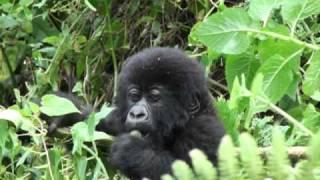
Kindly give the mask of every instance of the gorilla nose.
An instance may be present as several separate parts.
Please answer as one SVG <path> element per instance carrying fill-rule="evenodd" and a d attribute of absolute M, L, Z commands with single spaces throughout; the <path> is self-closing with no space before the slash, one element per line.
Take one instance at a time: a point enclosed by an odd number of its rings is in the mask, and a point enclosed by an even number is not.
<path fill-rule="evenodd" d="M 143 121 L 147 119 L 147 115 L 148 115 L 146 108 L 143 106 L 136 106 L 132 108 L 129 113 L 129 118 L 132 120 L 139 121 Z"/>

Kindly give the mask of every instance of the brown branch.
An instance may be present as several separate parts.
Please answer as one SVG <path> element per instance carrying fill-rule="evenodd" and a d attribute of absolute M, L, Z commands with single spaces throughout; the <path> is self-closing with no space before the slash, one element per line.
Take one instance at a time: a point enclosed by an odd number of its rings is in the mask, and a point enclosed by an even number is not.
<path fill-rule="evenodd" d="M 303 146 L 295 146 L 291 147 L 288 147 L 287 149 L 288 155 L 290 159 L 297 159 L 306 158 L 306 151 L 307 147 Z M 259 150 L 258 154 L 262 156 L 264 158 L 266 158 L 269 153 L 271 153 L 271 147 L 261 147 L 257 149 Z M 238 147 L 237 150 L 238 154 L 240 154 L 240 150 Z"/>

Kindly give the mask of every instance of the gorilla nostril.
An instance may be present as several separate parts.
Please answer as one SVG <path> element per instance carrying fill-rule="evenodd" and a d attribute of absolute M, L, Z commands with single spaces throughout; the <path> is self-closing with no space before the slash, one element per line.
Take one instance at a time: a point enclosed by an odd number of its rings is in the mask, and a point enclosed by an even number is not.
<path fill-rule="evenodd" d="M 132 118 L 136 118 L 135 113 L 131 111 L 130 113 L 129 111 L 129 116 Z"/>
<path fill-rule="evenodd" d="M 136 117 L 138 119 L 142 119 L 147 116 L 146 115 L 144 112 L 143 112 L 141 112 L 137 114 Z"/>

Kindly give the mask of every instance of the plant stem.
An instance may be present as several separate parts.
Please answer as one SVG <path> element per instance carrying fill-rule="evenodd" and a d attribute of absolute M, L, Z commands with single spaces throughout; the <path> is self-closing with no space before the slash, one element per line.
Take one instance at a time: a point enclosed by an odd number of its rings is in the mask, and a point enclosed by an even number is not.
<path fill-rule="evenodd" d="M 108 174 L 103 163 L 96 153 L 89 148 L 89 147 L 84 144 L 81 146 L 94 157 L 97 161 L 101 167 L 102 170 L 106 177 L 107 176 L 108 178 Z"/>
<path fill-rule="evenodd" d="M 279 114 L 281 115 L 291 123 L 307 134 L 311 136 L 314 136 L 314 133 L 304 126 L 304 125 L 294 118 L 271 102 L 260 96 L 257 96 L 257 98 L 258 100 L 263 102 L 267 104 L 269 106 L 275 111 Z"/>
<path fill-rule="evenodd" d="M 13 70 L 10 63 L 8 58 L 2 45 L 0 45 L 0 49 L 1 51 L 0 55 L 1 53 L 2 55 L 5 63 L 6 63 L 10 76 L 13 86 L 13 87 L 17 87 L 17 85 L 14 75 Z"/>
<path fill-rule="evenodd" d="M 276 38 L 286 41 L 289 41 L 302 46 L 315 50 L 320 50 L 320 46 L 312 44 L 305 42 L 293 37 L 287 36 L 273 32 L 267 31 L 262 31 L 255 29 L 249 29 L 248 32 L 251 32 L 265 35 Z"/>

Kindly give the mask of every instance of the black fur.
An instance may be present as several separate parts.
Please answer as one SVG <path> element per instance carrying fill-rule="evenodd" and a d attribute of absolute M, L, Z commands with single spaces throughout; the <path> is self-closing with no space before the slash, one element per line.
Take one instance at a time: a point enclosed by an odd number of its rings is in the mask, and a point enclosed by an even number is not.
<path fill-rule="evenodd" d="M 117 136 L 111 148 L 111 163 L 131 179 L 140 179 L 144 177 L 152 179 L 159 179 L 162 174 L 170 172 L 171 163 L 178 158 L 190 162 L 188 155 L 189 151 L 194 148 L 198 148 L 205 152 L 212 162 L 216 163 L 216 154 L 219 143 L 225 132 L 223 127 L 216 117 L 204 75 L 203 68 L 198 62 L 187 57 L 184 53 L 179 50 L 170 48 L 150 48 L 136 54 L 128 58 L 124 66 L 120 75 L 118 90 L 114 105 L 115 109 L 108 117 L 98 125 L 97 129 Z M 161 102 L 154 104 L 148 102 L 149 113 L 152 123 L 146 131 L 143 137 L 136 137 L 129 134 L 130 129 L 127 128 L 125 124 L 128 112 L 133 105 L 128 98 L 128 88 L 133 84 L 139 86 L 144 93 L 154 85 L 159 85 L 162 87 L 161 92 Z"/>

